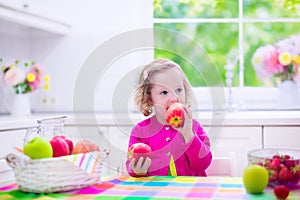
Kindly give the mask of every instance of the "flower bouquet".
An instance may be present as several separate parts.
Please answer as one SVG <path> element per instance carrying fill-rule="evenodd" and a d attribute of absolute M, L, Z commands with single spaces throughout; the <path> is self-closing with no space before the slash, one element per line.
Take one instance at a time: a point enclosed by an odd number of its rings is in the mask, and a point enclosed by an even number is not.
<path fill-rule="evenodd" d="M 264 79 L 274 78 L 276 83 L 278 84 L 279 92 L 279 104 L 281 107 L 290 108 L 299 107 L 299 93 L 299 89 L 297 85 L 300 81 L 300 76 L 299 72 L 300 64 L 300 34 L 298 35 L 294 35 L 288 38 L 279 41 L 275 44 L 269 44 L 258 48 L 255 52 L 252 58 L 252 63 L 256 72 L 257 76 Z"/>
<path fill-rule="evenodd" d="M 2 66 L 2 70 L 3 76 L 2 75 L 3 82 L 7 85 L 12 86 L 16 94 L 23 94 L 31 92 L 39 89 L 43 87 L 45 90 L 49 90 L 49 83 L 50 79 L 48 75 L 44 75 L 43 70 L 41 66 L 36 64 L 35 63 L 34 61 L 30 62 L 25 62 L 23 67 L 19 67 L 20 61 L 16 59 L 15 63 L 7 65 Z M 44 81 L 44 83 L 42 87 L 42 85 L 42 81 Z M 0 59 L 0 62 L 2 62 L 2 59 Z"/>
<path fill-rule="evenodd" d="M 298 35 L 294 35 L 288 38 L 279 41 L 275 44 L 268 44 L 257 49 L 254 54 L 251 61 L 254 68 L 258 77 L 262 79 L 268 79 L 272 77 L 278 82 L 282 82 L 287 80 L 292 81 L 299 81 L 300 79 L 299 75 L 300 59 L 300 34 Z"/>

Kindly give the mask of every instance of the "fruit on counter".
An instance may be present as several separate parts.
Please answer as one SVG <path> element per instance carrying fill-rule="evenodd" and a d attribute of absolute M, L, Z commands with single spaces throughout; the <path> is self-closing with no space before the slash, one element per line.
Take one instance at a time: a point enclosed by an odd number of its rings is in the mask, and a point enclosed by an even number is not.
<path fill-rule="evenodd" d="M 184 124 L 184 109 L 183 104 L 179 103 L 174 103 L 167 109 L 166 118 L 167 123 L 168 123 L 172 126 L 176 128 L 182 127 Z"/>
<path fill-rule="evenodd" d="M 84 139 L 82 140 L 77 142 L 74 147 L 72 153 L 75 154 L 91 152 L 96 151 L 100 151 L 100 150 L 99 146 L 92 142 L 86 139 Z"/>
<path fill-rule="evenodd" d="M 73 150 L 74 145 L 72 140 L 68 137 L 64 135 L 57 135 L 55 136 L 51 139 L 57 138 L 61 138 L 66 141 L 66 142 L 68 145 L 69 149 L 69 153 L 71 154 Z"/>
<path fill-rule="evenodd" d="M 281 155 L 277 154 L 272 156 L 272 158 L 267 159 L 263 162 L 259 162 L 261 166 L 265 167 L 269 174 L 269 185 L 274 186 L 278 185 L 287 184 L 291 186 L 294 185 L 292 184 L 297 185 L 300 179 L 300 165 L 299 160 L 295 159 L 289 155 Z"/>
<path fill-rule="evenodd" d="M 53 157 L 57 157 L 69 155 L 70 153 L 68 144 L 63 138 L 59 137 L 53 137 L 50 141 L 51 147 L 52 145 L 53 153 Z"/>
<path fill-rule="evenodd" d="M 282 200 L 286 199 L 289 195 L 290 190 L 285 186 L 283 185 L 278 185 L 280 186 L 276 186 L 273 190 L 274 193 L 277 198 L 278 199 Z"/>
<path fill-rule="evenodd" d="M 152 150 L 150 146 L 144 143 L 137 143 L 133 144 L 129 147 L 128 152 L 128 158 L 130 159 L 135 158 L 136 161 L 138 161 L 140 157 L 151 157 Z"/>
<path fill-rule="evenodd" d="M 243 181 L 245 189 L 246 189 L 247 193 L 256 194 L 262 193 L 266 187 L 267 186 L 269 177 L 268 172 L 265 168 L 259 165 L 254 164 L 252 165 L 248 165 L 245 169 L 243 173 Z"/>
<path fill-rule="evenodd" d="M 23 150 L 24 154 L 28 156 L 32 159 L 49 158 L 51 158 L 53 155 L 53 151 L 50 142 L 45 139 L 41 137 L 35 137 L 27 143 L 25 145 Z"/>

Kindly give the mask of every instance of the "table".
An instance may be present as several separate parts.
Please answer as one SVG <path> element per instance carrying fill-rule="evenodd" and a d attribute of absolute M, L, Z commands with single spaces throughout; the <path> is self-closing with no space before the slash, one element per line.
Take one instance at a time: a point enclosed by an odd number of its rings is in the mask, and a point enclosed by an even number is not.
<path fill-rule="evenodd" d="M 220 199 L 224 200 L 225 199 L 231 200 L 238 199 L 259 199 L 261 200 L 276 199 L 271 189 L 266 189 L 263 194 L 255 195 L 247 194 L 243 186 L 241 177 L 183 177 L 157 176 L 137 178 L 126 176 L 115 176 L 92 186 L 74 191 L 60 193 L 38 194 L 21 192 L 17 188 L 17 184 L 8 185 L 0 188 L 0 200 L 17 199 L 36 199 L 40 200 L 59 199 L 69 200 L 80 199 L 91 199 L 95 200 L 102 199 L 108 200 L 112 199 L 116 200 L 120 199 L 124 199 L 128 200 L 133 199 L 152 199 L 156 200 L 177 199 L 192 199 L 205 200 L 213 199 L 215 200 Z M 300 191 L 291 191 L 289 198 L 289 200 L 300 200 Z"/>

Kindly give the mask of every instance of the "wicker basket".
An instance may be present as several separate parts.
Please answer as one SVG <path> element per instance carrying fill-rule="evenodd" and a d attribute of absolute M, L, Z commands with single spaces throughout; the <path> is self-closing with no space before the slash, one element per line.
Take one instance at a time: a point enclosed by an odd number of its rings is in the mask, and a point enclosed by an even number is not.
<path fill-rule="evenodd" d="M 102 156 L 100 152 L 91 152 L 87 153 L 53 158 L 41 159 L 36 159 L 32 160 L 17 156 L 13 154 L 7 154 L 6 159 L 7 163 L 13 168 L 14 173 L 19 190 L 27 192 L 44 193 L 68 191 L 83 188 L 95 184 L 100 181 L 103 163 L 107 156 Z"/>

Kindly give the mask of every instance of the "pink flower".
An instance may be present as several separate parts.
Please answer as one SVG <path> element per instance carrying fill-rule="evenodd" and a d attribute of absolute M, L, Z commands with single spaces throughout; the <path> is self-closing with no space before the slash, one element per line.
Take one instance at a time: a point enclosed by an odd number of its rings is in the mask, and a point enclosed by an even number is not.
<path fill-rule="evenodd" d="M 34 80 L 30 82 L 28 80 L 28 84 L 31 89 L 31 90 L 35 90 L 38 89 L 39 86 L 41 81 L 40 76 L 35 69 L 30 70 L 27 74 L 31 74 L 30 73 L 34 75 L 35 77 L 35 79 Z"/>
<path fill-rule="evenodd" d="M 41 68 L 43 67 L 37 64 L 35 64 L 34 66 L 33 64 L 32 70 L 36 72 L 38 75 L 39 76 L 43 76 L 44 72 L 43 68 Z"/>
<path fill-rule="evenodd" d="M 270 72 L 270 74 L 274 74 L 279 73 L 283 71 L 283 65 L 280 64 L 278 58 L 279 54 L 275 48 L 274 47 L 273 51 L 267 52 L 269 53 L 265 55 L 263 62 L 263 64 L 268 72 Z"/>

